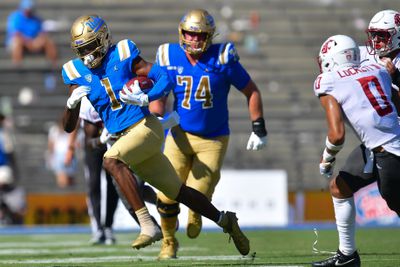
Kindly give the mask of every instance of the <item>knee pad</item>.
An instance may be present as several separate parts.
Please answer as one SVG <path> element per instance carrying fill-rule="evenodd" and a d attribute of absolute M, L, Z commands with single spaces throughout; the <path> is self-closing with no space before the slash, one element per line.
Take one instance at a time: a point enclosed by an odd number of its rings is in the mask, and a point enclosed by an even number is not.
<path fill-rule="evenodd" d="M 157 209 L 161 217 L 167 218 L 172 217 L 177 217 L 180 212 L 179 203 L 168 204 L 164 203 L 159 199 L 157 199 L 157 204 L 156 202 Z"/>

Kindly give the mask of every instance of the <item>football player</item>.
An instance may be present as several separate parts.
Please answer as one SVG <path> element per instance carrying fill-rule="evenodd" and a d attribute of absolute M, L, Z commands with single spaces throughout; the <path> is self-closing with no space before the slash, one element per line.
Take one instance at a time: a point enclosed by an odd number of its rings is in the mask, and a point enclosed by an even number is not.
<path fill-rule="evenodd" d="M 328 178 L 332 176 L 337 153 L 342 149 L 345 139 L 345 117 L 362 143 L 351 152 L 347 159 L 345 164 L 340 170 L 338 175 L 330 181 L 330 190 L 333 201 L 337 227 L 339 234 L 339 247 L 335 255 L 325 260 L 314 262 L 312 266 L 360 266 L 360 258 L 357 251 L 354 238 L 355 224 L 355 207 L 353 193 L 371 183 L 378 181 L 379 190 L 390 208 L 400 216 L 400 181 L 399 177 L 400 165 L 400 126 L 398 122 L 398 114 L 395 104 L 391 101 L 392 97 L 398 99 L 398 94 L 392 91 L 391 76 L 384 67 L 376 63 L 360 65 L 360 53 L 359 48 L 352 38 L 342 35 L 336 35 L 327 39 L 322 45 L 319 55 L 319 61 L 322 74 L 317 77 L 314 83 L 314 91 L 325 111 L 328 127 L 328 134 L 326 140 L 326 144 L 319 167 L 321 174 Z"/>
<path fill-rule="evenodd" d="M 167 71 L 169 76 L 176 84 L 172 92 L 175 100 L 173 109 L 180 115 L 180 125 L 171 129 L 171 134 L 167 136 L 164 153 L 168 157 L 183 183 L 203 193 L 211 200 L 215 188 L 220 178 L 220 172 L 227 148 L 230 132 L 228 122 L 228 96 L 231 85 L 237 88 L 247 99 L 253 129 L 247 145 L 247 150 L 260 150 L 267 144 L 267 133 L 263 116 L 263 110 L 260 92 L 248 73 L 239 62 L 239 57 L 233 43 L 212 43 L 216 28 L 213 17 L 206 10 L 196 9 L 190 11 L 184 15 L 179 24 L 179 43 L 167 43 L 160 46 L 157 53 L 156 62 Z M 178 247 L 178 241 L 175 237 L 175 228 L 177 217 L 180 211 L 178 203 L 164 194 L 159 192 L 158 210 L 161 216 L 161 225 L 163 233 L 163 241 L 159 259 L 165 259 L 176 258 Z M 200 233 L 202 226 L 201 214 L 189 209 L 188 223 L 186 233 L 189 238 L 196 238 Z M 152 109 L 163 114 L 165 103 L 158 101 L 159 106 L 153 105 Z"/>
<path fill-rule="evenodd" d="M 360 46 L 361 64 L 370 64 L 375 62 L 385 66 L 391 75 L 392 76 L 393 84 L 397 86 L 397 91 L 400 84 L 400 13 L 394 10 L 385 10 L 377 12 L 372 18 L 367 29 L 368 40 L 365 46 Z"/>
<path fill-rule="evenodd" d="M 101 220 L 101 210 L 102 197 L 100 188 L 101 182 L 101 176 L 103 157 L 106 150 L 113 144 L 114 140 L 112 136 L 103 125 L 100 117 L 85 96 L 81 101 L 80 112 L 81 125 L 85 135 L 85 176 L 88 188 L 88 208 L 92 229 L 93 238 L 89 242 L 94 245 L 101 244 L 111 245 L 115 243 L 115 239 L 112 229 L 113 220 L 119 198 L 115 188 L 112 182 L 111 176 L 105 171 L 107 184 L 106 191 L 106 200 L 105 219 L 104 226 Z M 139 187 L 141 195 L 144 201 L 155 205 L 157 197 L 155 191 L 149 186 L 139 179 Z M 166 118 L 161 118 L 161 122 L 164 129 L 177 124 L 179 119 L 174 113 L 170 116 Z M 133 219 L 139 224 L 137 217 L 128 203 L 124 202 Z M 74 144 L 78 131 L 76 130 L 71 134 L 70 143 Z M 158 237 L 155 239 L 162 239 L 162 234 L 160 229 L 157 233 Z M 158 224 L 152 215 L 152 220 L 158 225 Z"/>
<path fill-rule="evenodd" d="M 149 102 L 164 96 L 173 86 L 166 73 L 158 65 L 148 62 L 141 58 L 139 49 L 132 40 L 126 39 L 113 44 L 111 40 L 111 34 L 105 21 L 97 15 L 84 15 L 75 20 L 71 28 L 72 48 L 78 57 L 63 65 L 62 75 L 65 83 L 70 86 L 70 94 L 64 112 L 64 128 L 68 133 L 75 129 L 79 115 L 80 103 L 82 97 L 86 96 L 99 115 L 108 131 L 119 138 L 104 155 L 103 165 L 113 178 L 124 199 L 136 213 L 141 227 L 141 231 L 137 239 L 133 242 L 132 247 L 138 249 L 148 245 L 155 241 L 157 228 L 150 216 L 138 192 L 138 186 L 132 171 L 145 181 L 164 193 L 168 197 L 184 204 L 215 222 L 233 238 L 236 247 L 242 255 L 250 253 L 249 241 L 239 227 L 235 213 L 231 212 L 221 212 L 201 193 L 183 184 L 180 180 L 168 159 L 162 154 L 161 149 L 164 139 L 163 129 L 158 119 L 150 113 L 148 108 Z M 141 91 L 137 81 L 129 88 L 123 85 L 136 76 L 147 76 L 155 81 L 154 87 L 146 94 Z"/>
<path fill-rule="evenodd" d="M 360 57 L 361 65 L 378 64 L 386 67 L 392 78 L 392 85 L 397 91 L 393 91 L 393 94 L 399 94 L 398 89 L 400 85 L 400 75 L 399 71 L 400 67 L 400 16 L 399 12 L 392 10 L 384 10 L 376 13 L 372 18 L 367 29 L 368 39 L 366 46 L 360 46 Z M 340 227 L 339 234 L 339 248 L 349 253 L 356 250 L 355 239 L 355 210 L 353 195 L 356 191 L 348 191 L 344 183 L 332 182 L 330 186 L 331 194 L 338 199 L 343 199 L 347 198 L 350 204 L 340 205 L 334 201 L 335 211 L 337 223 Z M 400 106 L 398 97 L 391 97 L 398 111 Z M 369 156 L 364 159 L 370 158 L 366 166 L 372 166 L 372 160 Z M 371 153 L 367 148 L 364 154 L 371 155 Z M 351 214 L 348 216 L 341 216 L 344 214 Z M 369 174 L 364 173 L 364 178 Z"/>

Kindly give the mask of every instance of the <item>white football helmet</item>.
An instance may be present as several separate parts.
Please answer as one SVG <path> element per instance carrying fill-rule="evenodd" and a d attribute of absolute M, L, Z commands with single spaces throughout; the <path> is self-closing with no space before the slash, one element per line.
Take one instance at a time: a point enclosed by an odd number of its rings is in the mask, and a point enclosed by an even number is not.
<path fill-rule="evenodd" d="M 369 53 L 373 55 L 377 54 L 379 56 L 385 56 L 395 50 L 400 48 L 400 13 L 394 10 L 384 10 L 375 14 L 371 20 L 368 27 L 367 32 L 368 37 L 367 46 Z"/>
<path fill-rule="evenodd" d="M 360 53 L 359 48 L 355 41 L 351 38 L 347 36 L 343 35 L 336 35 L 330 37 L 325 41 L 321 47 L 319 54 L 318 61 L 320 68 L 321 73 L 335 70 L 339 68 L 346 67 L 352 67 L 360 64 Z"/>

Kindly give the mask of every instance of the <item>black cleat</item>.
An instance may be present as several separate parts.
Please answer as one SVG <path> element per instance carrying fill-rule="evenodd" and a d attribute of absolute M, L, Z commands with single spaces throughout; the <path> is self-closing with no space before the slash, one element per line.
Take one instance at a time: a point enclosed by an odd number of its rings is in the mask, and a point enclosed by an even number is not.
<path fill-rule="evenodd" d="M 232 238 L 237 249 L 240 253 L 240 254 L 245 255 L 244 256 L 248 254 L 250 250 L 249 240 L 248 239 L 243 233 L 240 228 L 238 224 L 238 218 L 237 218 L 235 213 L 227 211 L 223 213 L 223 217 L 221 222 L 219 224 L 223 229 L 224 232 L 229 234 L 231 239 Z"/>
<path fill-rule="evenodd" d="M 313 267 L 334 267 L 338 266 L 343 267 L 359 267 L 361 266 L 360 259 L 358 252 L 356 251 L 352 254 L 348 256 L 344 255 L 340 250 L 337 250 L 336 254 L 333 256 L 321 261 L 311 263 Z"/>

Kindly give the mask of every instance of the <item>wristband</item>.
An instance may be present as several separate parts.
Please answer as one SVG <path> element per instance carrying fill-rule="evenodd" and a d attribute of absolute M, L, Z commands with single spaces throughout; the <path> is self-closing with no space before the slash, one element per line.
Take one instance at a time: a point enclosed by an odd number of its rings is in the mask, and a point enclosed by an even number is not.
<path fill-rule="evenodd" d="M 253 121 L 252 122 L 252 131 L 259 137 L 263 137 L 267 135 L 267 131 L 265 126 L 265 122 L 263 118 L 261 117 Z"/>
<path fill-rule="evenodd" d="M 327 148 L 325 148 L 323 152 L 323 153 L 322 157 L 325 162 L 330 162 L 334 160 L 335 159 L 335 155 L 333 155 L 327 151 Z"/>
<path fill-rule="evenodd" d="M 329 150 L 333 151 L 338 152 L 343 148 L 344 144 L 344 143 L 339 145 L 335 145 L 330 142 L 327 136 L 326 139 L 326 146 Z"/>

